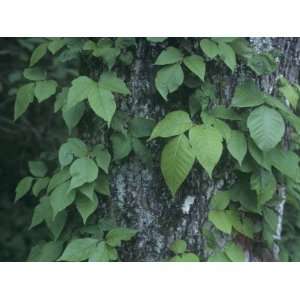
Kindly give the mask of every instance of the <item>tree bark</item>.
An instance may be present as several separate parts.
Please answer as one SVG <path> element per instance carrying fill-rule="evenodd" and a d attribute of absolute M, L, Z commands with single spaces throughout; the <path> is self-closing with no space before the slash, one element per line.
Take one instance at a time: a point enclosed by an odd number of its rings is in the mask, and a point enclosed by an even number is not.
<path fill-rule="evenodd" d="M 174 199 L 168 190 L 160 171 L 160 154 L 163 143 L 158 141 L 149 143 L 154 157 L 154 165 L 150 168 L 145 166 L 133 155 L 119 164 L 114 166 L 110 176 L 112 197 L 112 205 L 119 225 L 137 229 L 139 232 L 136 239 L 120 250 L 122 261 L 165 261 L 170 255 L 168 248 L 175 239 L 182 239 L 187 242 L 189 250 L 197 254 L 205 257 L 204 246 L 205 241 L 202 233 L 203 225 L 207 218 L 209 200 L 216 190 L 224 188 L 232 183 L 233 177 L 222 170 L 226 164 L 223 159 L 223 168 L 217 168 L 213 179 L 209 179 L 206 173 L 199 164 L 195 164 L 192 171 Z M 157 71 L 153 64 L 159 52 L 158 46 L 150 47 L 144 40 L 139 40 L 137 45 L 136 58 L 131 68 L 127 82 L 132 94 L 121 102 L 121 110 L 128 112 L 132 116 L 137 116 L 153 118 L 158 122 L 165 114 L 165 102 L 158 94 L 154 85 L 154 79 Z M 299 78 L 300 50 L 300 38 L 251 38 L 250 41 L 253 47 L 259 52 L 267 51 L 273 48 L 277 48 L 282 51 L 278 70 L 271 75 L 256 79 L 261 88 L 272 95 L 275 90 L 277 76 L 281 74 L 293 83 L 297 83 Z M 225 103 L 230 101 L 239 76 L 245 71 L 239 68 L 234 75 L 229 74 L 224 76 L 225 86 L 219 92 Z"/>

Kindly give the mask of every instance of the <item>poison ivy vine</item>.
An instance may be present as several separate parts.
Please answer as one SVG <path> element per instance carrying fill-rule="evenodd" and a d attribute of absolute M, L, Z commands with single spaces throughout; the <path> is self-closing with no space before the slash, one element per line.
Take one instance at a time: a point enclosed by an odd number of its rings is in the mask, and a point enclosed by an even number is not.
<path fill-rule="evenodd" d="M 147 38 L 148 46 L 161 45 L 161 51 L 154 62 L 157 72 L 154 80 L 157 91 L 164 101 L 171 102 L 173 94 L 188 86 L 191 90 L 187 106 L 178 103 L 177 109 L 169 112 L 157 123 L 151 119 L 129 116 L 120 109 L 119 97 L 127 97 L 131 94 L 121 71 L 135 61 L 135 38 L 97 39 L 81 39 L 55 38 L 46 40 L 35 48 L 23 76 L 28 81 L 17 90 L 14 119 L 18 120 L 34 102 L 40 103 L 54 99 L 54 113 L 60 113 L 69 131 L 69 136 L 58 149 L 56 166 L 48 166 L 42 161 L 32 161 L 28 164 L 31 175 L 22 179 L 16 189 L 16 202 L 30 191 L 38 200 L 34 210 L 30 229 L 44 223 L 51 233 L 51 240 L 34 246 L 28 260 L 47 261 L 118 261 L 117 248 L 137 234 L 137 230 L 119 227 L 110 215 L 98 220 L 96 211 L 102 202 L 110 201 L 109 179 L 111 166 L 134 152 L 146 165 L 151 163 L 151 154 L 147 144 L 161 137 L 165 142 L 161 152 L 160 166 L 165 182 L 174 198 L 193 168 L 201 168 L 213 180 L 218 166 L 225 160 L 230 162 L 231 168 L 224 171 L 232 173 L 236 178 L 228 189 L 216 191 L 211 200 L 205 232 L 208 261 L 245 261 L 248 244 L 258 258 L 260 254 L 257 247 L 273 249 L 275 244 L 279 249 L 279 253 L 274 253 L 276 260 L 298 260 L 290 239 L 297 239 L 300 192 L 299 146 L 300 120 L 297 115 L 300 87 L 281 76 L 274 94 L 270 95 L 259 89 L 255 79 L 272 73 L 277 69 L 276 52 L 256 53 L 245 38 L 196 38 L 187 45 L 183 43 L 175 47 L 167 38 Z M 100 61 L 99 74 L 83 75 L 78 71 L 69 82 L 49 76 L 45 66 L 54 62 L 65 63 L 82 55 Z M 97 144 L 90 144 L 75 133 L 80 120 L 90 112 L 102 120 L 105 135 L 109 137 Z M 220 82 L 211 79 L 220 72 L 230 76 L 242 67 L 246 70 L 239 79 L 232 98 L 228 101 L 220 98 Z M 201 261 L 205 259 L 187 251 L 187 243 L 178 239 L 169 247 L 173 255 L 171 261 Z M 281 239 L 281 231 L 278 227 L 283 213 L 278 212 L 279 205 L 285 205 L 284 220 L 286 238 Z M 68 212 L 73 209 L 77 210 L 81 223 Z"/>

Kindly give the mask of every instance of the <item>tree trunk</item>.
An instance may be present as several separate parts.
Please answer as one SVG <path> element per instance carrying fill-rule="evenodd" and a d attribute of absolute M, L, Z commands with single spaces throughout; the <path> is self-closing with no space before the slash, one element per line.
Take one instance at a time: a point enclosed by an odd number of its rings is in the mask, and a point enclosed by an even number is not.
<path fill-rule="evenodd" d="M 168 248 L 175 239 L 182 239 L 187 242 L 189 250 L 197 254 L 205 257 L 204 248 L 203 225 L 207 218 L 209 200 L 216 190 L 224 188 L 232 183 L 233 177 L 224 170 L 226 159 L 222 159 L 223 168 L 219 167 L 215 172 L 212 181 L 198 164 L 195 164 L 190 175 L 178 192 L 174 200 L 165 183 L 160 170 L 160 154 L 163 144 L 159 141 L 149 143 L 154 158 L 154 162 L 151 168 L 145 166 L 133 155 L 119 164 L 114 166 L 110 177 L 113 209 L 119 225 L 137 229 L 139 232 L 136 239 L 121 249 L 121 257 L 123 261 L 165 261 L 170 255 Z M 154 85 L 154 79 L 157 71 L 153 64 L 160 50 L 159 46 L 150 47 L 144 40 L 139 40 L 137 45 L 136 58 L 128 76 L 127 82 L 132 94 L 121 102 L 121 110 L 126 111 L 132 116 L 137 116 L 153 118 L 158 122 L 165 114 L 166 103 L 158 94 Z M 257 81 L 263 90 L 271 94 L 274 93 L 277 75 L 281 74 L 294 83 L 298 82 L 299 76 L 300 38 L 251 38 L 250 42 L 258 52 L 262 52 L 277 48 L 282 51 L 278 71 Z M 245 71 L 238 69 L 233 76 L 228 72 L 224 77 L 225 85 L 219 92 L 226 104 L 231 99 L 238 77 Z"/>

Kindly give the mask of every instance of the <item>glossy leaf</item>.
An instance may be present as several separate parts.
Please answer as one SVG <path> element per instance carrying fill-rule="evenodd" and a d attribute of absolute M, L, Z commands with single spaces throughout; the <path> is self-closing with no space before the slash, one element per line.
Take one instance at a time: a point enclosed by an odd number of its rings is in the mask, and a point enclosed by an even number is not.
<path fill-rule="evenodd" d="M 244 135 L 241 131 L 236 130 L 232 130 L 231 132 L 231 136 L 229 140 L 227 140 L 227 147 L 232 156 L 238 161 L 241 166 L 242 164 L 242 162 L 247 152 L 247 143 L 246 139 Z"/>

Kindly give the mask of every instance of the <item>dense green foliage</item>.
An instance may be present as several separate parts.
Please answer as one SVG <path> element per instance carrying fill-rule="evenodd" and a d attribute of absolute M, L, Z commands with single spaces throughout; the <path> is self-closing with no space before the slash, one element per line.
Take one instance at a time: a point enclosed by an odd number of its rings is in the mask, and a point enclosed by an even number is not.
<path fill-rule="evenodd" d="M 210 202 L 206 231 L 208 258 L 200 258 L 188 251 L 185 241 L 177 240 L 170 247 L 172 254 L 171 261 L 245 261 L 244 243 L 250 244 L 259 257 L 266 248 L 280 255 L 274 258 L 285 261 L 298 260 L 300 197 L 300 175 L 298 150 L 300 123 L 297 113 L 300 91 L 298 85 L 290 83 L 283 77 L 278 78 L 278 88 L 273 96 L 260 90 L 254 79 L 274 72 L 277 67 L 276 58 L 278 53 L 256 53 L 245 38 L 207 38 L 183 39 L 147 38 L 148 47 L 160 47 L 160 53 L 154 62 L 158 71 L 154 80 L 157 91 L 161 97 L 163 106 L 173 102 L 173 108 L 159 121 L 135 117 L 131 118 L 120 109 L 120 102 L 132 93 L 126 82 L 126 70 L 135 60 L 136 38 L 97 39 L 51 38 L 21 40 L 20 43 L 30 45 L 31 54 L 23 71 L 23 77 L 8 84 L 17 86 L 14 110 L 15 123 L 21 122 L 31 110 L 39 105 L 56 117 L 51 127 L 52 149 L 46 143 L 35 161 L 28 161 L 28 172 L 17 184 L 15 201 L 21 202 L 23 197 L 30 193 L 36 198 L 30 229 L 33 231 L 45 225 L 49 232 L 41 234 L 41 239 L 31 250 L 28 261 L 115 261 L 119 259 L 118 248 L 135 237 L 138 232 L 133 228 L 120 227 L 111 215 L 97 215 L 97 209 L 110 200 L 109 184 L 111 167 L 116 163 L 122 163 L 132 152 L 147 165 L 151 163 L 151 153 L 148 146 L 153 140 L 164 139 L 161 151 L 161 171 L 174 200 L 178 191 L 193 168 L 202 168 L 213 180 L 219 165 L 223 176 L 230 174 L 236 180 L 225 190 L 217 191 Z M 81 121 L 87 113 L 101 120 L 103 135 L 102 143 L 92 143 L 81 136 L 78 130 Z M 220 98 L 219 90 L 223 80 L 217 81 L 215 74 L 223 73 L 231 77 L 241 65 L 247 69 L 239 79 L 230 103 Z M 82 63 L 83 59 L 97 62 L 97 72 L 83 70 Z M 284 205 L 285 209 L 283 216 L 279 207 Z M 227 167 L 222 167 L 222 161 L 227 161 Z M 283 217 L 283 233 L 280 228 Z M 178 94 L 186 98 L 179 100 Z"/>

